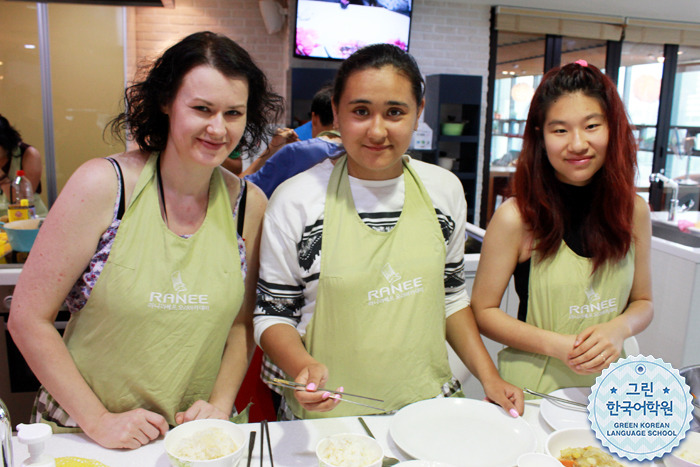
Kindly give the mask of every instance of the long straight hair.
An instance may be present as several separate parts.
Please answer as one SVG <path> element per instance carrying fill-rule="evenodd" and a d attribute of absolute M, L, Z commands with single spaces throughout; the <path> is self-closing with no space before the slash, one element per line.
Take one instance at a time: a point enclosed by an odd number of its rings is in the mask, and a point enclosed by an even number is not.
<path fill-rule="evenodd" d="M 558 180 L 546 154 L 543 129 L 548 110 L 555 101 L 565 95 L 579 92 L 598 101 L 603 109 L 609 131 L 605 163 L 590 181 L 592 188 L 591 211 L 584 225 L 583 246 L 592 256 L 594 271 L 607 261 L 615 261 L 624 258 L 631 246 L 635 192 L 634 179 L 637 166 L 636 155 L 637 147 L 627 115 L 614 83 L 597 68 L 586 64 L 573 63 L 550 70 L 545 74 L 533 97 L 527 119 L 522 150 L 518 159 L 516 171 L 511 188 L 516 198 L 518 207 L 524 220 L 532 230 L 535 240 L 535 248 L 544 259 L 556 253 L 563 238 L 567 203 L 557 186 Z"/>

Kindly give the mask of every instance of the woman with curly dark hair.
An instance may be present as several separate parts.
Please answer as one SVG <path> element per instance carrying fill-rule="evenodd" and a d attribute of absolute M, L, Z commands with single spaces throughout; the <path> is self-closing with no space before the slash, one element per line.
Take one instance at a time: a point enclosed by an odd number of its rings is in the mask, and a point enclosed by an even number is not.
<path fill-rule="evenodd" d="M 42 160 L 39 152 L 35 147 L 23 142 L 20 134 L 9 122 L 4 116 L 0 115 L 0 192 L 4 194 L 8 202 L 12 203 L 11 184 L 18 170 L 24 170 L 26 177 L 31 181 L 34 193 L 41 193 Z M 34 200 L 35 214 L 42 217 L 46 215 L 47 209 L 41 198 L 35 194 Z"/>
<path fill-rule="evenodd" d="M 281 97 L 271 91 L 265 78 L 246 51 L 226 37 L 202 31 L 184 38 L 157 59 L 144 79 L 125 90 L 125 111 L 110 124 L 114 132 L 124 128 L 139 147 L 108 158 L 90 160 L 75 172 L 62 191 L 41 230 L 15 290 L 9 327 L 13 337 L 42 386 L 35 402 L 33 422 L 43 419 L 64 427 L 78 427 L 98 443 L 108 448 L 135 448 L 156 439 L 173 425 L 200 418 L 229 418 L 253 350 L 252 323 L 258 267 L 259 236 L 266 199 L 262 192 L 219 166 L 235 148 L 255 146 L 265 135 L 265 128 L 281 113 Z M 63 301 L 73 314 L 62 339 L 52 324 Z"/>
<path fill-rule="evenodd" d="M 564 387 L 593 385 L 598 374 L 623 355 L 623 340 L 646 329 L 653 316 L 650 270 L 650 250 L 651 234 L 649 209 L 645 201 L 635 194 L 636 145 L 624 106 L 612 81 L 595 67 L 581 61 L 548 71 L 534 94 L 526 123 L 523 146 L 512 185 L 514 194 L 496 212 L 487 229 L 472 295 L 472 305 L 481 331 L 485 335 L 508 346 L 499 355 L 499 370 L 504 379 L 519 386 L 546 393 Z M 512 274 L 520 301 L 517 320 L 498 308 Z"/>

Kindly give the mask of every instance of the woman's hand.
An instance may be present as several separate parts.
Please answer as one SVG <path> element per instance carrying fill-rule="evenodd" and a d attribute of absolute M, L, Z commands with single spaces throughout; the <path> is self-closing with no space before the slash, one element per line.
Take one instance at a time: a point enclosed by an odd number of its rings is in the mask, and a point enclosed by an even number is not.
<path fill-rule="evenodd" d="M 295 382 L 302 384 L 306 387 L 306 390 L 299 390 L 295 391 L 295 396 L 304 409 L 317 412 L 326 412 L 335 408 L 340 402 L 340 396 L 327 392 L 317 392 L 318 388 L 323 388 L 328 379 L 328 370 L 325 365 L 318 363 L 307 366 L 295 377 Z M 341 387 L 336 390 L 342 392 L 344 388 Z"/>
<path fill-rule="evenodd" d="M 522 389 L 509 383 L 499 377 L 487 382 L 481 381 L 488 401 L 499 405 L 512 416 L 517 417 L 523 414 L 524 410 L 524 397 Z"/>
<path fill-rule="evenodd" d="M 579 374 L 585 374 L 598 373 L 606 368 L 620 357 L 625 337 L 622 331 L 614 320 L 609 322 L 595 325 L 588 327 L 577 336 L 572 349 L 568 354 L 567 365 L 575 372 Z"/>
<path fill-rule="evenodd" d="M 178 412 L 175 416 L 175 421 L 178 425 L 190 421 L 200 419 L 218 419 L 229 420 L 229 416 L 225 412 L 209 402 L 202 400 L 197 400 L 190 408 L 184 412 Z"/>
<path fill-rule="evenodd" d="M 112 449 L 124 448 L 129 449 L 135 449 L 152 441 L 167 433 L 169 428 L 168 424 L 164 417 L 159 414 L 143 409 L 137 409 L 118 414 L 106 412 L 98 419 L 95 425 L 89 428 L 82 427 L 89 437 L 104 447 Z"/>

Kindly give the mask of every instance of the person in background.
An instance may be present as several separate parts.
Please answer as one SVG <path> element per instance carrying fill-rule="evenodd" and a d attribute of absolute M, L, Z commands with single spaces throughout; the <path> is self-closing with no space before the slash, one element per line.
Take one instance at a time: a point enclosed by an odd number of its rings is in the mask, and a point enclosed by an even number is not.
<path fill-rule="evenodd" d="M 563 387 L 592 386 L 600 373 L 623 354 L 623 341 L 647 328 L 653 317 L 650 270 L 650 214 L 646 202 L 635 194 L 636 144 L 623 104 L 612 81 L 592 65 L 580 61 L 548 71 L 534 94 L 527 119 L 522 150 L 517 163 L 512 187 L 514 194 L 496 212 L 487 228 L 472 294 L 472 305 L 481 333 L 508 346 L 499 355 L 499 370 L 504 379 L 518 386 L 546 393 Z M 498 307 L 512 275 L 520 298 L 517 318 L 510 316 Z"/>
<path fill-rule="evenodd" d="M 342 148 L 340 134 L 333 130 L 332 85 L 328 85 L 321 88 L 314 96 L 311 107 L 311 115 L 313 138 L 289 144 L 277 151 L 258 171 L 245 176 L 246 180 L 253 182 L 264 191 L 269 198 L 280 183 L 324 160 L 338 153 Z"/>
<path fill-rule="evenodd" d="M 0 115 L 0 189 L 5 196 L 8 203 L 12 203 L 11 185 L 19 169 L 24 170 L 25 176 L 31 183 L 35 193 L 34 202 L 36 216 L 44 217 L 48 211 L 40 196 L 41 188 L 42 161 L 39 151 L 34 147 L 23 142 L 20 133 L 14 128 L 4 116 Z"/>
<path fill-rule="evenodd" d="M 273 137 L 263 152 L 253 160 L 247 168 L 239 172 L 240 177 L 244 177 L 259 170 L 277 151 L 289 144 L 300 140 L 294 130 L 289 128 L 282 127 L 276 129 Z"/>
<path fill-rule="evenodd" d="M 242 171 L 242 165 L 241 152 L 235 148 L 229 155 L 226 160 L 222 163 L 222 167 L 239 176 Z"/>
<path fill-rule="evenodd" d="M 203 418 L 228 419 L 254 347 L 252 323 L 258 267 L 259 238 L 266 200 L 263 192 L 219 167 L 235 147 L 256 147 L 282 110 L 281 97 L 271 91 L 266 78 L 245 50 L 227 37 L 206 31 L 188 36 L 164 52 L 154 63 L 144 80 L 126 88 L 125 109 L 110 125 L 116 136 L 127 127 L 138 148 L 114 156 L 86 161 L 70 178 L 45 221 L 15 289 L 8 326 L 15 342 L 42 384 L 35 406 L 34 422 L 44 419 L 60 427 L 79 427 L 91 438 L 107 448 L 135 448 L 158 438 L 172 425 Z M 53 324 L 58 310 L 64 301 L 72 315 L 62 340 Z"/>
<path fill-rule="evenodd" d="M 424 80 L 413 57 L 394 45 L 376 44 L 360 49 L 342 63 L 336 76 L 333 95 L 334 120 L 347 154 L 333 160 L 327 159 L 282 184 L 271 197 L 265 217 L 261 247 L 261 270 L 254 323 L 256 339 L 279 369 L 307 390 L 286 390 L 281 409 L 281 419 L 347 416 L 391 412 L 415 401 L 454 394 L 461 390 L 448 365 L 446 338 L 473 374 L 482 382 L 486 395 L 515 416 L 523 411 L 523 391 L 503 381 L 484 347 L 470 308 L 463 269 L 466 205 L 461 183 L 454 175 L 436 165 L 416 161 L 405 155 L 424 106 Z M 318 388 L 343 388 L 349 392 L 383 399 L 378 410 L 342 403 L 342 399 Z"/>

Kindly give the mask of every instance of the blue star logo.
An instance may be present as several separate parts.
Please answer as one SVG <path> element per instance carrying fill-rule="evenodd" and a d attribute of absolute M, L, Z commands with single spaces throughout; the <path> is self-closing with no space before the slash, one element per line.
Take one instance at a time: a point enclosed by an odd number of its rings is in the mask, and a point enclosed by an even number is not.
<path fill-rule="evenodd" d="M 610 390 L 612 394 L 616 394 L 617 392 L 617 388 L 613 387 Z"/>
<path fill-rule="evenodd" d="M 669 394 L 670 389 L 667 387 L 663 389 L 664 394 Z"/>

